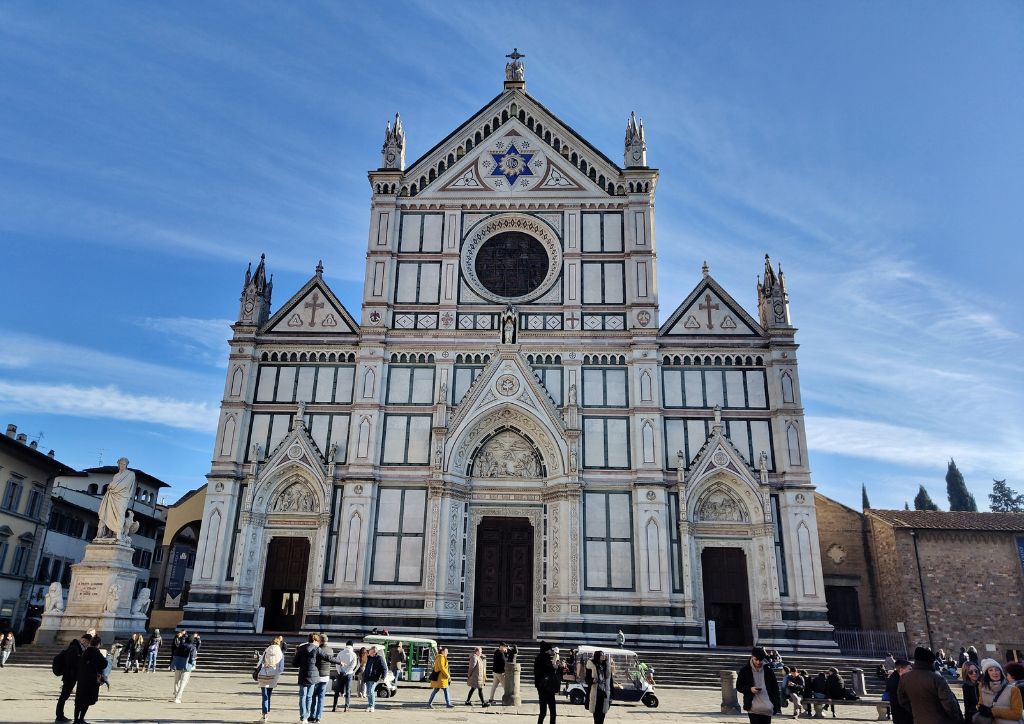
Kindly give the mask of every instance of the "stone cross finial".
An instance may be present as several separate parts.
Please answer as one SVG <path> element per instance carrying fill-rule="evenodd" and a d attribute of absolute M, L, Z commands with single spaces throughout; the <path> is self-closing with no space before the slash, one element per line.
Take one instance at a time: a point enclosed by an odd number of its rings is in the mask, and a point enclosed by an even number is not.
<path fill-rule="evenodd" d="M 518 48 L 514 48 L 512 52 L 504 57 L 510 58 L 510 62 L 506 64 L 505 71 L 505 80 L 506 84 L 510 83 L 517 84 L 517 87 L 521 87 L 525 80 L 525 65 L 519 60 L 527 56 L 518 52 Z"/>

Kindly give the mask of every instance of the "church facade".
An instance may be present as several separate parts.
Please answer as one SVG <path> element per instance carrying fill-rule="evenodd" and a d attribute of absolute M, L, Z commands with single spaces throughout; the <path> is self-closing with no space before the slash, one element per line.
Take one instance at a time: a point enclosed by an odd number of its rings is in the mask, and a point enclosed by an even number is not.
<path fill-rule="evenodd" d="M 827 619 L 794 340 L 784 276 L 766 259 L 753 317 L 704 270 L 660 327 L 654 206 L 659 171 L 648 166 L 643 122 L 629 116 L 621 166 L 609 159 L 527 93 L 522 56 L 512 53 L 501 94 L 408 166 L 402 120 L 387 125 L 380 167 L 368 174 L 372 191 L 362 307 L 357 317 L 344 308 L 323 278 L 322 267 L 274 313 L 265 260 L 247 274 L 233 337 L 185 626 L 227 632 L 316 629 L 350 632 L 379 626 L 443 638 L 606 640 L 620 629 L 636 644 L 745 645 L 834 649 Z"/>

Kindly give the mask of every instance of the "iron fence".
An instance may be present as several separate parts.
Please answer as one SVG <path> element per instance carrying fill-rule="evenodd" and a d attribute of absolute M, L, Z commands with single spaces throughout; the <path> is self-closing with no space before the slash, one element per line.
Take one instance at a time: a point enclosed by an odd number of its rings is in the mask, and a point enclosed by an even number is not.
<path fill-rule="evenodd" d="M 905 633 L 889 631 L 852 630 L 833 629 L 834 640 L 844 655 L 875 656 L 884 657 L 887 653 L 891 653 L 897 658 L 908 658 L 908 651 Z"/>

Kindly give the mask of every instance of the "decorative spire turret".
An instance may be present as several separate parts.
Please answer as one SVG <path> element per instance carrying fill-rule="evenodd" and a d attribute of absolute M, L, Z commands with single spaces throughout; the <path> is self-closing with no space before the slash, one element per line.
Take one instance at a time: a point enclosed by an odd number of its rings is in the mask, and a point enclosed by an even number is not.
<path fill-rule="evenodd" d="M 262 326 L 269 317 L 272 289 L 272 278 L 268 281 L 266 274 L 265 259 L 265 254 L 261 254 L 260 261 L 254 273 L 250 263 L 246 271 L 245 280 L 240 300 L 240 309 L 238 323 L 245 325 Z"/>
<path fill-rule="evenodd" d="M 761 326 L 766 329 L 791 327 L 788 294 L 780 264 L 778 274 L 772 268 L 770 257 L 766 253 L 765 258 L 764 276 L 763 283 L 759 277 L 757 286 L 759 313 Z"/>
<path fill-rule="evenodd" d="M 505 77 L 504 88 L 508 89 L 512 88 L 525 89 L 525 65 L 519 60 L 527 56 L 518 52 L 518 48 L 514 48 L 512 53 L 506 55 L 510 60 L 505 67 Z"/>
<path fill-rule="evenodd" d="M 404 170 L 405 162 L 405 136 L 399 113 L 396 113 L 393 128 L 390 120 L 386 126 L 385 137 L 382 152 L 381 169 L 391 169 Z"/>
<path fill-rule="evenodd" d="M 624 161 L 625 167 L 647 167 L 646 148 L 644 128 L 642 119 L 637 119 L 635 112 L 631 112 L 627 125 L 625 138 Z"/>

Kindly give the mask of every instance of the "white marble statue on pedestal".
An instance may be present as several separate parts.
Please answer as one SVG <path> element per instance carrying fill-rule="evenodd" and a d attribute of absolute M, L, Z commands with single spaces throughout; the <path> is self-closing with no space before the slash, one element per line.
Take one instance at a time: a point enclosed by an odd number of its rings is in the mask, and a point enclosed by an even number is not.
<path fill-rule="evenodd" d="M 136 481 L 136 474 L 128 468 L 128 459 L 123 457 L 118 460 L 118 472 L 114 475 L 103 496 L 98 513 L 99 517 L 99 523 L 97 535 L 95 541 L 123 542 L 124 538 L 125 514 L 134 492 Z"/>
<path fill-rule="evenodd" d="M 54 582 L 50 584 L 45 600 L 44 613 L 49 614 L 61 614 L 64 610 L 64 605 L 63 588 L 59 582 Z"/>
<path fill-rule="evenodd" d="M 141 615 L 146 615 L 151 601 L 151 593 L 150 588 L 144 586 L 140 591 L 135 601 L 132 606 L 132 612 Z"/>

